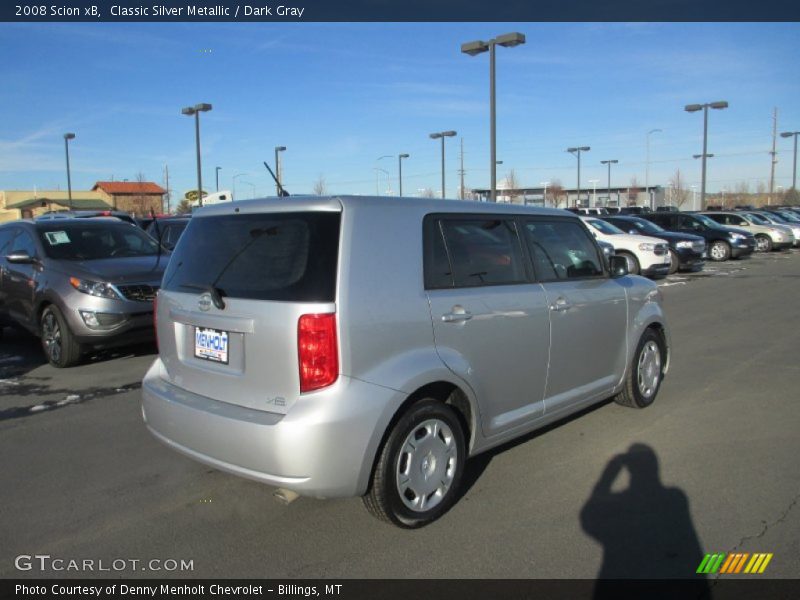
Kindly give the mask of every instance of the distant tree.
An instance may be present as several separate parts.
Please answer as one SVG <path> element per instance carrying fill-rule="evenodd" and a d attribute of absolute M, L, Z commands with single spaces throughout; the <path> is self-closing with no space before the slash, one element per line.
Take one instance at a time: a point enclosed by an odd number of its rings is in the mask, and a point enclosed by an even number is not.
<path fill-rule="evenodd" d="M 546 205 L 548 202 L 553 205 L 551 206 L 558 207 L 562 200 L 566 200 L 566 196 L 564 188 L 560 180 L 554 179 L 548 188 L 545 200 Z"/>
<path fill-rule="evenodd" d="M 671 197 L 669 200 L 671 204 L 680 208 L 690 199 L 690 190 L 687 189 L 679 168 L 676 170 L 672 177 L 669 181 L 669 185 L 671 189 Z"/>
<path fill-rule="evenodd" d="M 320 174 L 315 182 L 313 186 L 313 194 L 320 196 L 328 194 L 327 189 L 326 181 L 323 175 L 324 174 Z"/>
<path fill-rule="evenodd" d="M 783 193 L 783 203 L 789 205 L 796 206 L 800 205 L 800 193 L 796 188 L 791 188 Z"/>
<path fill-rule="evenodd" d="M 436 197 L 434 191 L 430 188 L 425 188 L 421 193 L 421 197 L 424 198 L 434 198 Z"/>
<path fill-rule="evenodd" d="M 641 191 L 636 176 L 633 176 L 630 183 L 630 186 L 627 192 L 627 202 L 629 206 L 634 206 L 637 204 L 639 195 Z"/>
<path fill-rule="evenodd" d="M 183 198 L 180 202 L 176 208 L 176 214 L 187 214 L 191 212 L 192 206 L 192 201 L 188 198 Z"/>

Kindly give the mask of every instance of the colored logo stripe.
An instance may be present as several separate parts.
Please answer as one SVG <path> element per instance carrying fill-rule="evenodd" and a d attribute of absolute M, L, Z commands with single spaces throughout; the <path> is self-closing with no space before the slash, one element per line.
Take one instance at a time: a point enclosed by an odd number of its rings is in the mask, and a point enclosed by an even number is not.
<path fill-rule="evenodd" d="M 767 566 L 773 557 L 773 553 L 733 553 L 729 554 L 723 553 L 716 553 L 712 554 L 706 554 L 696 571 L 699 574 L 714 574 L 718 572 L 721 574 L 738 574 L 743 572 L 746 574 L 759 574 L 764 572 Z"/>

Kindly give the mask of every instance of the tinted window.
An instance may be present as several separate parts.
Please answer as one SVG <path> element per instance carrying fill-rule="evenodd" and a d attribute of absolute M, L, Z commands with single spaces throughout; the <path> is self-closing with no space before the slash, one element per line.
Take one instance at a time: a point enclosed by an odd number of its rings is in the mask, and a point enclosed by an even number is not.
<path fill-rule="evenodd" d="M 66 219 L 46 222 L 37 226 L 38 235 L 48 257 L 59 260 L 94 260 L 124 257 L 156 255 L 159 250 L 156 242 L 137 227 L 118 221 L 97 221 L 78 219 Z"/>
<path fill-rule="evenodd" d="M 449 288 L 454 286 L 453 274 L 446 248 L 440 222 L 429 219 L 425 224 L 426 237 L 425 260 L 425 289 Z"/>
<path fill-rule="evenodd" d="M 35 242 L 29 233 L 20 229 L 18 234 L 11 245 L 12 248 L 11 253 L 17 254 L 20 253 L 25 253 L 32 257 L 36 257 L 38 253 L 37 252 Z"/>
<path fill-rule="evenodd" d="M 567 221 L 545 221 L 534 220 L 525 222 L 525 236 L 533 261 L 537 279 L 542 280 L 559 280 L 603 276 L 602 264 L 595 245 L 583 227 L 578 223 Z"/>
<path fill-rule="evenodd" d="M 8 227 L 6 228 L 0 229 L 0 256 L 4 256 L 10 253 L 10 244 L 16 232 L 15 228 Z"/>
<path fill-rule="evenodd" d="M 678 227 L 681 229 L 696 231 L 703 231 L 704 229 L 703 223 L 692 217 L 685 215 L 680 215 L 678 222 Z M 715 223 L 709 219 L 709 223 Z"/>
<path fill-rule="evenodd" d="M 454 286 L 461 287 L 519 283 L 526 280 L 524 264 L 514 221 L 505 219 L 473 219 L 469 220 L 445 219 L 441 223 L 450 260 L 452 265 Z"/>
<path fill-rule="evenodd" d="M 312 302 L 330 302 L 334 300 L 338 254 L 340 214 L 329 212 L 306 212 L 302 213 L 243 214 L 193 218 L 183 234 L 185 239 L 173 254 L 164 276 L 164 290 L 194 293 L 213 286 L 224 296 L 249 299 Z"/>

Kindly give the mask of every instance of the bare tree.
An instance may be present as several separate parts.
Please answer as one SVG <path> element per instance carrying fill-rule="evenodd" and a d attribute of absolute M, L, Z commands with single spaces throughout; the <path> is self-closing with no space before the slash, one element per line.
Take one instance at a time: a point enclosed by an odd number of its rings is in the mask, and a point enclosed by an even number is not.
<path fill-rule="evenodd" d="M 791 188 L 783 193 L 782 202 L 787 205 L 796 206 L 800 205 L 800 193 L 796 188 Z"/>
<path fill-rule="evenodd" d="M 558 207 L 562 199 L 566 200 L 566 196 L 565 191 L 562 184 L 560 180 L 554 179 L 548 189 L 547 196 L 545 199 L 546 204 L 549 197 L 551 202 L 554 207 Z"/>
<path fill-rule="evenodd" d="M 191 203 L 192 201 L 187 197 L 181 200 L 181 201 L 176 208 L 176 214 L 186 214 L 190 213 L 192 208 Z M 196 196 L 196 191 L 195 194 Z"/>
<path fill-rule="evenodd" d="M 636 176 L 633 176 L 630 183 L 630 186 L 627 192 L 627 201 L 629 206 L 635 206 L 637 203 L 640 191 L 641 191 Z"/>
<path fill-rule="evenodd" d="M 313 192 L 315 195 L 322 196 L 327 194 L 327 186 L 326 181 L 323 174 L 320 174 L 315 182 L 313 186 Z"/>
<path fill-rule="evenodd" d="M 677 169 L 668 182 L 671 189 L 671 193 L 670 204 L 679 208 L 681 208 L 689 199 L 691 194 L 689 189 L 686 188 L 685 182 L 681 174 L 680 169 Z"/>
<path fill-rule="evenodd" d="M 508 197 L 510 203 L 517 203 L 516 200 L 520 195 L 519 189 L 520 185 L 513 168 L 506 174 L 505 181 L 506 189 L 504 190 L 505 194 L 504 195 Z"/>
<path fill-rule="evenodd" d="M 425 188 L 421 193 L 421 197 L 424 198 L 435 198 L 435 194 L 434 191 L 430 188 Z"/>

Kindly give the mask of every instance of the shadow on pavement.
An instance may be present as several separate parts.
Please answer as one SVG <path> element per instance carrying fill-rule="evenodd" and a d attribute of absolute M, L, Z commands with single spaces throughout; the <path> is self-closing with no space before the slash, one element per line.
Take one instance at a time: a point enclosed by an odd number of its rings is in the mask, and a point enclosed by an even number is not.
<path fill-rule="evenodd" d="M 688 498 L 680 488 L 664 487 L 660 480 L 657 454 L 647 445 L 638 443 L 632 445 L 627 452 L 612 458 L 596 483 L 590 497 L 581 510 L 580 519 L 583 530 L 603 546 L 603 560 L 595 588 L 595 598 L 605 597 L 605 592 L 619 587 L 611 579 L 682 579 L 689 580 L 682 588 L 688 598 L 710 598 L 710 586 L 704 575 L 697 575 L 696 571 L 704 556 L 690 515 Z M 612 490 L 626 469 L 629 481 L 627 488 L 617 491 Z M 659 595 L 657 586 L 647 596 L 656 599 Z"/>

